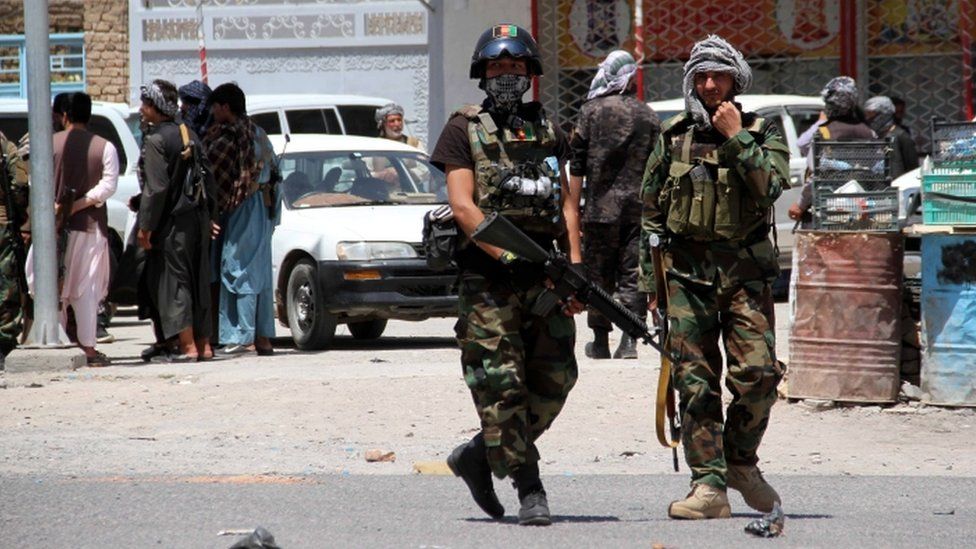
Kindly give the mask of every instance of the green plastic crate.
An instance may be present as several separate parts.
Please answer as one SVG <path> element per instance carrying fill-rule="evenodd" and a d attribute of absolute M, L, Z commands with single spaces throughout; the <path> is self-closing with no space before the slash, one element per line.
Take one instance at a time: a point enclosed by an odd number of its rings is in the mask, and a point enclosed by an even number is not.
<path fill-rule="evenodd" d="M 923 223 L 929 225 L 950 225 L 954 226 L 969 225 L 976 225 L 976 172 L 952 172 L 943 169 L 931 174 L 922 175 L 922 197 Z"/>

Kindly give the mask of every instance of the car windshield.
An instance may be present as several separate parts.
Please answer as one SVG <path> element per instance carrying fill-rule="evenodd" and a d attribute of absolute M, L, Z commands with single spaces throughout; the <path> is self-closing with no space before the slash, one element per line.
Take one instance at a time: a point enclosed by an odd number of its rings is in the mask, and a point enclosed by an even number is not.
<path fill-rule="evenodd" d="M 343 152 L 331 151 L 286 153 L 281 162 L 283 200 L 291 208 L 330 207 L 375 204 L 433 204 L 447 202 L 446 179 L 443 173 L 430 164 L 426 156 L 420 153 L 384 151 Z"/>

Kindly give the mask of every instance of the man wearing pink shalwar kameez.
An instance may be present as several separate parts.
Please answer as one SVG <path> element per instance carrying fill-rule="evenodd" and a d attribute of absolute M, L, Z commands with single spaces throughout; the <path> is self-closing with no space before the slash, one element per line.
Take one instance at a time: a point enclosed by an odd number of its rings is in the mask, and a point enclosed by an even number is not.
<path fill-rule="evenodd" d="M 55 195 L 61 197 L 67 188 L 73 190 L 75 197 L 68 222 L 68 237 L 64 252 L 65 271 L 61 293 L 61 323 L 66 324 L 68 307 L 72 307 L 76 323 L 78 344 L 85 353 L 90 366 L 104 366 L 109 362 L 105 355 L 95 350 L 98 306 L 107 294 L 110 272 L 106 200 L 115 193 L 119 174 L 118 152 L 110 142 L 88 131 L 86 127 L 91 117 L 91 98 L 86 94 L 79 92 L 69 95 L 64 114 L 66 130 L 54 134 Z M 32 267 L 32 256 L 27 263 Z"/>

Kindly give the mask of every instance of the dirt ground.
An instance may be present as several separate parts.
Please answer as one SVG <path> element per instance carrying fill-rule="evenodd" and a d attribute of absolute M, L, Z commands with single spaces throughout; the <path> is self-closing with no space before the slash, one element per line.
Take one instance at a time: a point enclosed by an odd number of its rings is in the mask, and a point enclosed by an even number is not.
<path fill-rule="evenodd" d="M 151 329 L 124 309 L 110 330 L 119 340 L 100 348 L 114 360 L 114 366 L 42 375 L 6 375 L 0 395 L 0 473 L 47 473 L 84 476 L 302 475 L 311 474 L 409 474 L 418 463 L 443 460 L 450 450 L 478 428 L 473 406 L 461 377 L 449 318 L 416 323 L 392 322 L 383 338 L 373 342 L 354 341 L 342 327 L 335 350 L 304 354 L 282 347 L 274 357 L 251 357 L 183 365 L 142 365 L 137 356 L 151 338 Z M 976 476 L 972 450 L 976 412 L 970 409 L 948 409 L 905 403 L 889 406 L 836 406 L 779 400 L 761 451 L 761 466 L 769 475 L 810 474 Z M 544 475 L 665 473 L 671 469 L 671 454 L 657 444 L 653 431 L 653 403 L 658 357 L 649 347 L 642 348 L 640 360 L 589 360 L 581 351 L 590 334 L 580 316 L 577 346 L 581 377 L 555 426 L 539 441 Z M 367 463 L 363 454 L 371 448 L 395 452 L 395 462 Z M 783 306 L 778 312 L 780 357 L 788 357 Z M 283 328 L 276 344 L 289 343 Z"/>

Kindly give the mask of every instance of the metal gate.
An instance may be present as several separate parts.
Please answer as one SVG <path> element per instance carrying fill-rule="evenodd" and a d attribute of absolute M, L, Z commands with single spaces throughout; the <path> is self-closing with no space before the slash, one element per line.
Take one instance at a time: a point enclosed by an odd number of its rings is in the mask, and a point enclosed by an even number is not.
<path fill-rule="evenodd" d="M 903 122 L 909 126 L 920 148 L 927 151 L 929 122 L 933 115 L 953 120 L 973 117 L 973 37 L 976 32 L 976 0 L 640 0 L 643 14 L 643 88 L 646 101 L 681 97 L 682 67 L 694 42 L 710 34 L 719 34 L 740 49 L 748 59 L 755 75 L 751 93 L 816 95 L 827 80 L 842 73 L 857 77 L 865 100 L 876 93 L 898 97 L 908 104 Z M 609 51 L 620 48 L 635 51 L 635 0 L 534 0 L 534 29 L 542 50 L 546 76 L 540 80 L 539 97 L 564 125 L 573 122 L 599 62 Z"/>

